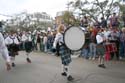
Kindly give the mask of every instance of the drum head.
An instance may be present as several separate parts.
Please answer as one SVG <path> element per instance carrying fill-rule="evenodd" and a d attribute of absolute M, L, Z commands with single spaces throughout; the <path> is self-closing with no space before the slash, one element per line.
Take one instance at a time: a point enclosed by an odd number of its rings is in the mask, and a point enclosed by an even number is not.
<path fill-rule="evenodd" d="M 68 48 L 73 51 L 77 51 L 81 50 L 85 42 L 85 37 L 84 33 L 80 27 L 71 27 L 67 29 L 64 33 L 64 42 L 67 48 Z"/>

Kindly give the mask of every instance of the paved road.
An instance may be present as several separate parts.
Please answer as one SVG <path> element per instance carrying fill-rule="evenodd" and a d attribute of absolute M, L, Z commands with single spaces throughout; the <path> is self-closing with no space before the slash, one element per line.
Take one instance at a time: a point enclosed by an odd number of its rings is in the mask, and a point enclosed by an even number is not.
<path fill-rule="evenodd" d="M 97 67 L 97 61 L 89 61 L 81 58 L 73 59 L 73 61 L 70 67 L 71 69 L 71 73 L 75 80 L 74 82 L 68 82 L 65 77 L 62 77 L 60 73 L 61 73 L 61 64 L 60 58 L 49 54 L 46 54 L 38 52 L 32 52 L 31 54 L 32 62 L 31 64 L 26 62 L 25 57 L 26 59 L 25 52 L 20 52 L 20 55 L 16 57 L 16 67 L 14 68 L 10 71 L 9 72 L 5 70 L 3 63 L 5 62 L 0 57 L 0 83 L 125 83 L 125 62 L 110 62 L 106 63 L 107 68 L 106 69 L 102 69 Z"/>

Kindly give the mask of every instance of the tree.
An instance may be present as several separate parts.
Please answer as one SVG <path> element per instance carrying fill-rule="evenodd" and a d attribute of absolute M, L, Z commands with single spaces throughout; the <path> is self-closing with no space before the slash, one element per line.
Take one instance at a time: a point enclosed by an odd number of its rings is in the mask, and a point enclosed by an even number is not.
<path fill-rule="evenodd" d="M 119 1 L 113 0 L 102 0 L 104 1 L 97 0 L 91 1 L 87 0 L 81 1 L 83 0 L 75 0 L 71 2 L 70 1 L 70 5 L 72 5 L 72 6 L 75 10 L 79 10 L 81 15 L 86 15 L 86 14 L 90 16 L 90 17 L 96 21 L 97 17 L 101 16 L 106 18 L 107 20 L 112 13 L 113 13 L 113 9 L 116 7 L 118 7 L 118 4 L 117 6 L 114 4 L 121 2 L 118 0 Z"/>
<path fill-rule="evenodd" d="M 79 21 L 77 20 L 73 14 L 73 12 L 67 11 L 66 10 L 62 16 L 62 19 L 65 24 L 69 26 L 69 25 L 74 26 L 72 25 L 77 26 L 79 23 Z"/>
<path fill-rule="evenodd" d="M 120 13 L 125 13 L 125 4 L 122 4 L 122 0 L 119 0 L 119 2 L 114 3 L 116 7 L 117 5 L 120 9 Z M 120 2 L 121 2 L 121 3 L 120 4 Z"/>

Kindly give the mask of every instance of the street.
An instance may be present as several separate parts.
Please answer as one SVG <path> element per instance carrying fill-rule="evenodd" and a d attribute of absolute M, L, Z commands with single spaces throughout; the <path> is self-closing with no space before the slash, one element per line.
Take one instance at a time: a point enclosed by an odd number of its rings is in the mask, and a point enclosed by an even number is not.
<path fill-rule="evenodd" d="M 73 58 L 72 62 L 70 66 L 71 75 L 76 79 L 72 82 L 68 82 L 66 78 L 66 77 L 61 76 L 61 62 L 60 57 L 57 57 L 51 54 L 47 54 L 39 52 L 32 52 L 30 58 L 31 56 L 32 63 L 27 63 L 26 60 L 26 56 L 24 51 L 20 52 L 18 56 L 16 56 L 16 62 L 15 60 L 16 66 L 16 67 L 11 69 L 10 71 L 6 71 L 5 68 L 4 62 L 1 56 L 0 61 L 0 83 L 125 83 L 125 62 L 118 61 L 114 61 L 106 62 L 106 69 L 99 68 L 97 62 L 97 61 L 86 60 L 82 58 Z"/>

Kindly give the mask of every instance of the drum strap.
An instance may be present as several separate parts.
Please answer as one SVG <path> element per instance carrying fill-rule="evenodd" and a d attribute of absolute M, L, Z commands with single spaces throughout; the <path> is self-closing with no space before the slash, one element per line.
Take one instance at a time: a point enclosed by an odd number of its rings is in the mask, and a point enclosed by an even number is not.
<path fill-rule="evenodd" d="M 59 46 L 65 45 L 64 44 L 64 42 L 62 41 L 58 41 Z M 64 37 L 64 33 L 60 33 L 63 35 Z M 61 38 L 58 40 L 63 40 Z"/>
<path fill-rule="evenodd" d="M 59 46 L 66 45 L 64 43 L 60 42 L 61 45 Z"/>

